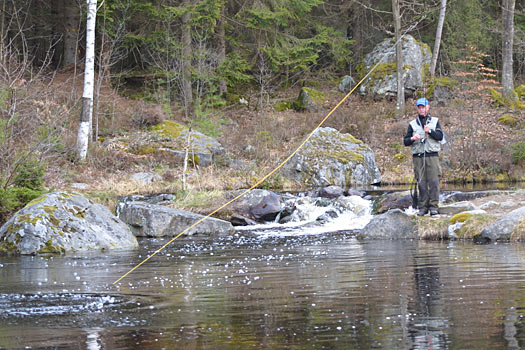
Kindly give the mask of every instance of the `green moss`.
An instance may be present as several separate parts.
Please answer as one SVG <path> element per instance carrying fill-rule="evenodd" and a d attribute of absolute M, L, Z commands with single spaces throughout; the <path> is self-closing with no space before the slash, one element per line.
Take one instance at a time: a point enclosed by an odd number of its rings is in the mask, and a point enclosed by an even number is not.
<path fill-rule="evenodd" d="M 278 112 L 282 112 L 288 110 L 292 108 L 292 103 L 288 101 L 281 101 L 274 104 L 273 108 Z"/>
<path fill-rule="evenodd" d="M 29 207 L 36 204 L 43 202 L 46 198 L 47 200 L 47 195 L 43 195 L 39 197 L 34 199 L 28 203 L 27 203 L 25 207 Z"/>
<path fill-rule="evenodd" d="M 518 96 L 518 94 L 514 91 L 510 97 L 505 96 L 501 93 L 492 88 L 488 89 L 492 97 L 493 101 L 496 105 L 507 107 L 515 109 L 523 109 L 524 105 L 523 104 Z"/>
<path fill-rule="evenodd" d="M 163 122 L 152 127 L 151 130 L 156 132 L 163 136 L 173 138 L 178 138 L 181 134 L 187 128 L 181 124 L 174 121 L 168 120 Z"/>
<path fill-rule="evenodd" d="M 350 134 L 343 134 L 341 138 L 343 141 L 347 141 L 356 144 L 363 144 L 363 141 L 356 138 Z"/>
<path fill-rule="evenodd" d="M 451 217 L 450 222 L 452 224 L 454 224 L 458 222 L 465 222 L 469 217 L 473 215 L 474 214 L 470 213 L 463 212 L 454 215 Z"/>
<path fill-rule="evenodd" d="M 394 155 L 394 160 L 399 161 L 397 162 L 402 162 L 406 159 L 406 155 L 403 153 L 398 153 Z"/>
<path fill-rule="evenodd" d="M 525 98 L 525 85 L 522 84 L 515 88 L 514 91 L 515 91 L 517 95 L 520 100 Z"/>
<path fill-rule="evenodd" d="M 497 217 L 490 216 L 483 214 L 473 214 L 466 219 L 463 226 L 456 232 L 459 238 L 470 239 L 475 237 L 479 235 L 483 229 L 491 224 L 497 220 Z"/>
<path fill-rule="evenodd" d="M 138 145 L 134 147 L 133 146 L 130 150 L 130 153 L 137 155 L 145 155 L 152 154 L 156 153 L 159 147 L 155 145 Z"/>
<path fill-rule="evenodd" d="M 14 255 L 18 255 L 20 254 L 20 250 L 18 248 L 15 243 L 8 241 L 4 241 L 0 242 L 0 255 L 7 255 L 9 256 Z"/>
<path fill-rule="evenodd" d="M 49 239 L 45 244 L 37 253 L 42 254 L 64 254 L 66 249 L 62 247 L 57 245 L 53 245 L 52 239 Z"/>
<path fill-rule="evenodd" d="M 520 118 L 507 114 L 501 115 L 503 116 L 498 117 L 497 121 L 502 124 L 511 127 L 517 127 L 519 126 L 521 122 Z"/>
<path fill-rule="evenodd" d="M 339 150 L 341 151 L 325 152 L 326 157 L 330 157 L 336 159 L 342 163 L 345 164 L 352 162 L 364 163 L 364 156 L 358 152 L 354 152 L 345 150 Z"/>
<path fill-rule="evenodd" d="M 56 206 L 42 206 L 38 208 L 44 210 L 47 214 L 51 215 L 59 208 Z"/>

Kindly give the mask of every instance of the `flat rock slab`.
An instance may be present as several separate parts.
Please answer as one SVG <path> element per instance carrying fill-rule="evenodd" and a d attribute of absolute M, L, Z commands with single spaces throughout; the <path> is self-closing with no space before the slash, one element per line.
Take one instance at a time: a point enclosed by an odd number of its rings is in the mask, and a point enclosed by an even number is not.
<path fill-rule="evenodd" d="M 119 217 L 130 226 L 131 230 L 135 236 L 160 237 L 172 237 L 179 234 L 196 222 L 205 216 L 185 211 L 143 202 L 125 202 L 120 209 Z M 202 234 L 209 235 L 217 235 L 226 234 L 233 231 L 233 227 L 230 222 L 210 217 L 205 219 L 200 223 L 186 232 L 186 235 Z"/>

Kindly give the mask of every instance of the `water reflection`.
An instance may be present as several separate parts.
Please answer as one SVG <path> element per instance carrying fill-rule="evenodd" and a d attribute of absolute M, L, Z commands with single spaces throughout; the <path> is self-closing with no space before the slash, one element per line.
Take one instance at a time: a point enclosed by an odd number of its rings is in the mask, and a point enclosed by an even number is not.
<path fill-rule="evenodd" d="M 349 232 L 325 235 L 264 238 L 239 235 L 214 240 L 182 239 L 133 273 L 116 288 L 110 283 L 162 244 L 163 240 L 143 240 L 139 251 L 46 258 L 35 257 L 0 258 L 0 348 L 10 348 L 151 349 L 169 348 L 202 349 L 232 348 L 241 349 L 346 349 L 351 348 L 400 349 L 520 348 L 524 343 L 523 320 L 525 281 L 525 251 L 522 245 L 476 245 L 458 242 L 382 241 L 356 241 Z"/>

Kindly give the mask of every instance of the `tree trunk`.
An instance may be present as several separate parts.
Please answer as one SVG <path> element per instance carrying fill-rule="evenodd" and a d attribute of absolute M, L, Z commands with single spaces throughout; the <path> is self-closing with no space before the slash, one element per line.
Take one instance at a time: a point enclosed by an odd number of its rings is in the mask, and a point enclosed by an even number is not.
<path fill-rule="evenodd" d="M 185 112 L 185 116 L 187 119 L 190 115 L 190 108 L 193 102 L 191 76 L 192 47 L 191 32 L 191 28 L 190 23 L 191 14 L 189 9 L 186 14 L 182 17 L 182 88 L 184 103 Z M 189 5 L 189 1 L 185 0 L 186 4 Z"/>
<path fill-rule="evenodd" d="M 224 16 L 225 6 L 224 4 L 221 9 L 221 13 L 220 18 L 217 25 L 218 47 L 218 65 L 219 67 L 225 62 L 226 58 L 226 49 L 225 28 L 224 24 L 225 20 Z M 227 92 L 227 87 L 226 82 L 224 78 L 220 78 L 219 85 L 219 93 L 222 95 Z"/>
<path fill-rule="evenodd" d="M 79 16 L 79 9 L 76 0 L 63 0 L 63 26 L 64 24 L 63 33 L 63 51 L 62 66 L 67 66 L 71 64 L 76 63 L 78 43 L 77 42 L 78 38 Z"/>
<path fill-rule="evenodd" d="M 504 95 L 512 98 L 513 94 L 513 55 L 514 19 L 515 0 L 504 0 L 503 3 L 503 42 L 502 54 L 503 58 L 502 79 L 503 91 Z"/>
<path fill-rule="evenodd" d="M 77 148 L 78 156 L 80 161 L 86 161 L 89 141 L 89 133 L 92 116 L 93 106 L 94 74 L 94 57 L 95 35 L 95 27 L 97 4 L 97 0 L 87 0 L 88 4 L 88 8 L 86 26 L 86 52 L 85 61 L 84 84 L 81 118 L 78 132 L 77 143 Z"/>
<path fill-rule="evenodd" d="M 404 91 L 403 70 L 403 56 L 402 51 L 401 28 L 401 20 L 400 15 L 399 0 L 392 0 L 392 4 L 394 20 L 395 31 L 396 49 L 396 59 L 397 81 L 397 105 L 396 107 L 398 115 L 404 113 L 404 109 L 405 95 Z"/>
<path fill-rule="evenodd" d="M 446 12 L 447 0 L 441 0 L 441 5 L 439 17 L 438 24 L 436 31 L 435 41 L 433 54 L 430 66 L 430 74 L 433 78 L 435 75 L 436 66 L 440 47 L 442 31 Z"/>

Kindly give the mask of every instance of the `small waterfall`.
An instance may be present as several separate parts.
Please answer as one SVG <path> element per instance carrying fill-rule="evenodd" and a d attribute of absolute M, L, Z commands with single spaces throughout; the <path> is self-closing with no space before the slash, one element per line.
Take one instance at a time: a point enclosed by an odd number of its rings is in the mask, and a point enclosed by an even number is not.
<path fill-rule="evenodd" d="M 332 232 L 354 230 L 363 228 L 372 218 L 372 202 L 357 196 L 340 197 L 332 199 L 324 198 L 317 198 L 305 196 L 296 196 L 288 195 L 284 201 L 282 211 L 277 217 L 274 222 L 264 224 L 236 227 L 237 231 L 250 231 L 262 237 L 273 236 L 290 236 L 316 234 L 320 234 Z"/>

